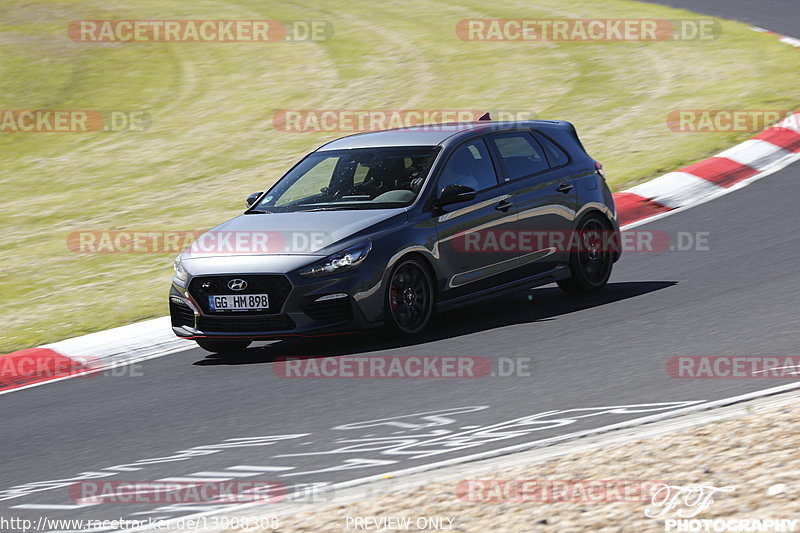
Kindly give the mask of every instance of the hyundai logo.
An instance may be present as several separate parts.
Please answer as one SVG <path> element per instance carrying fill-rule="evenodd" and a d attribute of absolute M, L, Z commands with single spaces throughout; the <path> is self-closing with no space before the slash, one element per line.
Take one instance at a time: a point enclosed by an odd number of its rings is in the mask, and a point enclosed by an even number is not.
<path fill-rule="evenodd" d="M 247 282 L 242 279 L 232 279 L 227 283 L 228 288 L 235 291 L 239 291 L 244 290 L 247 286 Z"/>

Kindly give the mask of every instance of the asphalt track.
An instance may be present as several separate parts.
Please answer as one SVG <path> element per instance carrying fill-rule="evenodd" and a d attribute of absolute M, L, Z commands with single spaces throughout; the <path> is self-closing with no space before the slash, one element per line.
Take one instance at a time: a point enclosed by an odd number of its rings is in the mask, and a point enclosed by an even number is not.
<path fill-rule="evenodd" d="M 796 0 L 760 0 L 756 2 L 748 0 L 645 0 L 650 2 L 688 10 L 695 12 L 744 22 L 776 32 L 794 37 L 800 36 L 800 7 Z"/>
<path fill-rule="evenodd" d="M 390 342 L 371 336 L 283 342 L 249 350 L 243 357 L 228 361 L 195 349 L 133 365 L 119 375 L 78 378 L 11 393 L 0 397 L 0 516 L 37 518 L 171 518 L 210 507 L 166 507 L 155 504 L 99 504 L 75 509 L 65 486 L 33 485 L 38 482 L 75 478 L 85 472 L 110 473 L 109 466 L 129 465 L 106 479 L 136 481 L 190 476 L 201 472 L 248 473 L 231 468 L 244 465 L 262 467 L 262 473 L 239 479 L 277 481 L 288 486 L 300 483 L 343 481 L 628 420 L 648 413 L 609 413 L 607 409 L 555 414 L 520 423 L 519 418 L 551 411 L 669 402 L 705 401 L 726 398 L 791 382 L 785 379 L 676 379 L 665 372 L 666 360 L 676 355 L 771 356 L 800 355 L 800 335 L 797 261 L 800 239 L 794 227 L 800 202 L 800 164 L 794 164 L 743 189 L 638 228 L 665 232 L 674 239 L 678 233 L 707 233 L 708 250 L 627 253 L 617 265 L 609 288 L 601 295 L 569 297 L 551 286 L 441 314 L 427 335 L 411 343 Z M 530 361 L 530 375 L 494 376 L 477 379 L 289 379 L 276 376 L 274 358 L 283 355 L 341 356 L 350 354 L 375 355 L 476 356 Z M 737 18 L 784 33 L 797 33 L 794 1 L 670 3 L 728 18 Z M 176 457 L 176 451 L 227 442 L 228 446 L 207 448 L 208 454 Z M 414 414 L 473 406 L 477 409 L 433 418 Z M 229 441 L 274 435 L 295 436 L 284 440 Z M 541 420 L 573 420 L 568 424 L 541 424 Z M 337 426 L 373 420 L 385 421 L 342 428 Z"/>

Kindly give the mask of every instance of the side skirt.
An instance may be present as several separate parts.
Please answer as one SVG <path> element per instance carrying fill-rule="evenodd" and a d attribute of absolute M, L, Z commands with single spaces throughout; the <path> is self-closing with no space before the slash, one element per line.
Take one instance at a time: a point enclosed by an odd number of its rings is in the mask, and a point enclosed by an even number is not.
<path fill-rule="evenodd" d="M 438 302 L 437 305 L 437 311 L 443 311 L 474 303 L 483 300 L 517 292 L 521 289 L 529 289 L 552 283 L 562 279 L 569 278 L 571 274 L 568 267 L 564 265 L 539 274 L 510 282 L 474 293 Z"/>

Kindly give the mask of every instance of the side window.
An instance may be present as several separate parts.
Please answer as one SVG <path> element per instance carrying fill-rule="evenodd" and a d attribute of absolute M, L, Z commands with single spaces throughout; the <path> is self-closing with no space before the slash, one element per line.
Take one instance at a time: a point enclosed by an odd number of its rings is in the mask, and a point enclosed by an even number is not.
<path fill-rule="evenodd" d="M 551 167 L 558 167 L 567 164 L 569 160 L 568 155 L 556 144 L 544 135 L 537 135 L 536 137 L 543 146 Z"/>
<path fill-rule="evenodd" d="M 463 145 L 456 150 L 450 158 L 439 179 L 437 187 L 438 191 L 451 184 L 458 184 L 467 186 L 479 191 L 498 185 L 496 173 L 486 145 L 484 139 L 479 139 L 473 142 Z"/>
<path fill-rule="evenodd" d="M 546 170 L 549 166 L 542 149 L 532 136 L 526 133 L 515 133 L 495 136 L 493 140 L 507 171 L 509 180 L 513 180 Z"/>

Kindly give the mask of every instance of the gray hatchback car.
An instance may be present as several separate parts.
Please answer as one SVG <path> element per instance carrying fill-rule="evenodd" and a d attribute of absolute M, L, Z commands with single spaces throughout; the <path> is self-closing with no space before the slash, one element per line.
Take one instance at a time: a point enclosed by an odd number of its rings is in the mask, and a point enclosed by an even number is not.
<path fill-rule="evenodd" d="M 611 193 L 605 182 L 602 166 L 587 154 L 570 122 L 543 120 L 512 122 L 483 121 L 424 126 L 351 135 L 328 143 L 304 157 L 267 191 L 250 195 L 245 212 L 202 235 L 176 259 L 169 301 L 173 330 L 179 336 L 196 340 L 201 347 L 212 352 L 236 352 L 258 339 L 314 335 L 384 326 L 395 335 L 410 336 L 425 330 L 435 312 L 487 297 L 555 282 L 567 292 L 593 292 L 608 282 L 613 263 L 619 258 L 619 225 Z"/>

